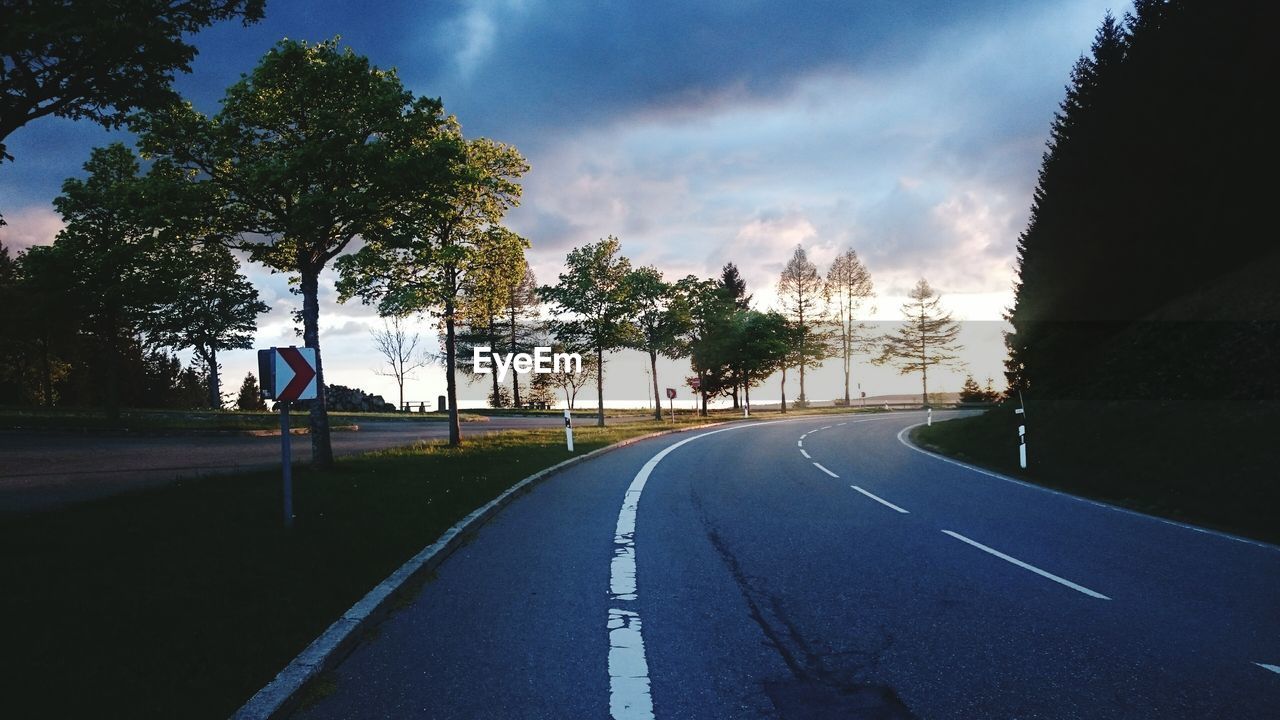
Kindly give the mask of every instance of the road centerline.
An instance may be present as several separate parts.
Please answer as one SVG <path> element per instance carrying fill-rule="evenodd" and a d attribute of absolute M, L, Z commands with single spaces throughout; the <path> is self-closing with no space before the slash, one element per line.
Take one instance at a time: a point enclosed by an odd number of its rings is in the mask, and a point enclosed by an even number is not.
<path fill-rule="evenodd" d="M 1259 666 L 1274 673 L 1280 674 L 1280 665 L 1275 665 L 1263 663 L 1254 663 Z"/>
<path fill-rule="evenodd" d="M 817 468 L 830 476 L 836 478 L 840 476 L 825 467 L 821 464 L 815 461 L 814 460 L 813 465 Z"/>
<path fill-rule="evenodd" d="M 812 459 L 812 457 L 807 451 L 802 448 L 801 447 L 800 452 L 804 457 L 808 459 Z"/>
<path fill-rule="evenodd" d="M 1111 598 L 1088 588 L 1051 573 L 975 541 L 960 534 L 949 530 L 942 530 L 943 533 L 972 546 L 1024 569 L 1096 599 L 1110 600 Z"/>
<path fill-rule="evenodd" d="M 902 514 L 908 514 L 910 512 L 892 503 L 887 501 L 864 489 L 855 485 L 849 486 L 856 491 L 875 501 L 884 505 Z"/>

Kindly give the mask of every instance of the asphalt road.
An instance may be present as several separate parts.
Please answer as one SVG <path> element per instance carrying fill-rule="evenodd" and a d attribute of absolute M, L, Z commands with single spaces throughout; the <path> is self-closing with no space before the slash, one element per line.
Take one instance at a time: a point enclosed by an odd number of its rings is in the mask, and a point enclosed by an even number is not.
<path fill-rule="evenodd" d="M 126 491 L 172 482 L 180 478 L 276 467 L 280 464 L 280 438 L 237 435 L 177 435 L 169 436 L 0 430 L 0 514 L 29 512 L 78 501 L 89 500 Z M 360 431 L 334 431 L 331 436 L 335 454 L 346 455 L 411 444 L 419 440 L 447 438 L 448 430 L 446 422 L 384 422 L 360 424 Z M 553 417 L 495 417 L 486 422 L 463 423 L 464 435 L 516 429 L 563 426 L 562 418 Z M 294 462 L 305 463 L 310 457 L 310 436 L 296 435 L 292 438 Z"/>
<path fill-rule="evenodd" d="M 331 693 L 297 713 L 302 718 L 1275 718 L 1280 707 L 1280 549 L 1210 534 L 991 476 L 916 451 L 900 441 L 899 432 L 922 419 L 918 412 L 865 419 L 815 417 L 644 441 L 559 473 L 505 509 L 441 566 L 414 601 L 385 620 L 329 677 Z"/>

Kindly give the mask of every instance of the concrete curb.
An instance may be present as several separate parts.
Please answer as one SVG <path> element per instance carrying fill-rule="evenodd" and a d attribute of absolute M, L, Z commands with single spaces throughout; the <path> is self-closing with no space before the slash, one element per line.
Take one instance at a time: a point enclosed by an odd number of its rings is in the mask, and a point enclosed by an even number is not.
<path fill-rule="evenodd" d="M 652 438 L 694 430 L 701 430 L 727 424 L 721 422 L 655 432 L 627 439 L 566 460 L 520 480 L 497 497 L 471 513 L 446 531 L 434 542 L 411 558 L 357 602 L 289 663 L 276 677 L 253 696 L 232 716 L 233 720 L 264 720 L 280 717 L 295 706 L 298 691 L 319 674 L 337 664 L 358 642 L 358 633 L 389 613 L 390 600 L 405 584 L 434 570 L 486 522 L 519 495 L 530 490 L 534 484 L 560 471 L 603 454 Z"/>

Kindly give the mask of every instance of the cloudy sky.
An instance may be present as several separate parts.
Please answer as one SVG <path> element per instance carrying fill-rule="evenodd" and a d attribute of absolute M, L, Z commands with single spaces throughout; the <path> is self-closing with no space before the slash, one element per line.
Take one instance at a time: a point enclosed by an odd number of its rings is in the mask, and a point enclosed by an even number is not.
<path fill-rule="evenodd" d="M 869 266 L 879 294 L 876 317 L 892 320 L 907 289 L 922 275 L 938 288 L 957 317 L 987 328 L 981 337 L 999 338 L 996 322 L 1011 301 L 1015 241 L 1024 224 L 1050 121 L 1074 60 L 1085 51 L 1106 9 L 1127 9 L 1101 0 L 933 2 L 581 2 L 496 1 L 335 3 L 269 0 L 266 20 L 247 29 L 233 23 L 210 28 L 195 39 L 201 55 L 177 87 L 201 109 L 214 113 L 224 90 L 281 37 L 318 40 L 335 36 L 382 67 L 396 67 L 405 83 L 418 94 L 440 97 L 470 136 L 487 136 L 516 145 L 530 161 L 522 206 L 510 215 L 508 224 L 534 242 L 530 258 L 541 282 L 553 282 L 569 248 L 614 233 L 634 263 L 656 265 L 672 278 L 691 273 L 712 277 L 727 260 L 738 264 L 762 309 L 773 303 L 772 285 L 795 244 L 802 243 L 821 271 L 840 250 L 852 246 Z M 85 123 L 51 118 L 37 121 L 7 138 L 16 162 L 0 165 L 0 209 L 8 222 L 0 239 L 13 249 L 51 241 L 61 225 L 50 204 L 64 178 L 78 174 L 91 147 L 130 136 Z M 336 305 L 330 290 L 322 308 L 322 341 L 329 381 L 394 394 L 389 379 L 378 377 L 367 328 L 377 320 L 368 308 Z M 273 309 L 261 322 L 258 347 L 295 342 L 288 312 L 297 302 L 281 277 L 245 267 Z M 919 382 L 884 371 L 867 375 L 878 392 L 910 392 Z M 247 350 L 224 359 L 225 384 L 236 384 L 254 364 Z M 407 392 L 413 399 L 434 397 L 442 386 L 439 369 L 423 373 Z M 991 342 L 970 368 L 981 377 L 999 373 L 998 342 Z"/>

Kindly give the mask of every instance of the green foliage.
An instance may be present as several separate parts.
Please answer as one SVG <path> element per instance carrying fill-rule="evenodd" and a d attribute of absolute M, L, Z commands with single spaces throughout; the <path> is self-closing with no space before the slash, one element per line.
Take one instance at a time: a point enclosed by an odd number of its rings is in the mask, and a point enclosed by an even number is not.
<path fill-rule="evenodd" d="M 558 284 L 541 288 L 541 295 L 559 316 L 550 325 L 559 342 L 576 351 L 590 350 L 596 357 L 598 367 L 602 366 L 604 352 L 623 348 L 634 342 L 637 334 L 635 328 L 627 321 L 638 308 L 628 280 L 632 272 L 630 260 L 620 255 L 620 242 L 616 237 L 610 236 L 597 242 L 573 249 L 566 258 L 566 271 L 560 275 Z M 598 425 L 604 426 L 603 389 L 604 367 L 599 367 L 597 376 L 598 410 Z"/>
<path fill-rule="evenodd" d="M 236 401 L 236 408 L 241 411 L 265 411 L 267 407 L 261 396 L 261 390 L 253 373 L 248 373 L 242 383 Z"/>
<path fill-rule="evenodd" d="M 413 232 L 420 207 L 437 205 L 451 186 L 449 164 L 460 153 L 455 123 L 445 117 L 439 100 L 415 98 L 392 71 L 381 70 L 334 40 L 315 44 L 284 39 L 270 50 L 252 71 L 228 89 L 218 114 L 207 118 L 188 104 L 172 106 L 139 119 L 143 151 L 198 177 L 213 188 L 206 195 L 218 204 L 216 216 L 224 233 L 241 236 L 240 246 L 255 260 L 276 271 L 297 274 L 301 295 L 304 345 L 319 350 L 318 274 L 359 235 L 371 243 L 392 232 Z M 323 391 L 312 406 L 311 431 L 313 461 L 325 465 L 333 463 Z M 324 387 L 322 359 L 317 368 L 317 385 Z"/>
<path fill-rule="evenodd" d="M 437 162 L 403 181 L 404 198 L 397 203 L 390 224 L 372 229 L 364 235 L 365 245 L 358 252 L 340 262 L 339 296 L 344 300 L 357 296 L 366 303 L 376 303 L 384 315 L 432 311 L 442 316 L 445 339 L 446 391 L 450 415 L 450 442 L 461 443 L 461 431 L 457 413 L 457 327 L 471 274 L 483 275 L 495 268 L 487 253 L 496 250 L 504 260 L 498 263 L 512 273 L 509 263 L 528 246 L 528 241 L 499 227 L 507 210 L 518 204 L 521 188 L 517 181 L 529 168 L 517 149 L 485 138 L 466 141 L 452 118 L 443 127 L 423 126 L 430 118 L 417 118 L 413 123 L 422 138 L 431 137 Z"/>
<path fill-rule="evenodd" d="M 153 108 L 173 100 L 175 96 L 170 87 L 175 71 L 188 72 L 197 49 L 188 43 L 189 36 L 214 22 L 239 17 L 247 24 L 262 18 L 265 0 L 184 0 L 158 3 L 129 0 L 28 0 L 0 3 L 0 162 L 7 158 L 3 140 L 15 130 L 35 118 L 52 115 L 73 119 L 86 118 L 111 127 L 120 125 L 134 108 Z"/>
<path fill-rule="evenodd" d="M 1254 79 L 1262 68 L 1274 68 L 1271 33 L 1275 13 L 1265 4 L 1228 0 L 1221 2 L 1140 2 L 1120 21 L 1108 15 L 1099 27 L 1090 53 L 1076 63 L 1043 160 L 1027 226 L 1019 240 L 1019 280 L 1010 319 L 1008 380 L 1034 404 L 1072 398 L 1198 399 L 1206 394 L 1274 398 L 1278 385 L 1273 367 L 1280 354 L 1280 297 L 1272 276 L 1278 259 L 1271 213 L 1275 191 L 1256 174 L 1278 162 L 1273 119 L 1261 108 L 1267 94 Z M 1230 303 L 1185 301 L 1207 291 Z M 1235 280 L 1252 267 L 1272 269 Z M 1220 365 L 1212 356 L 1230 357 Z"/>

